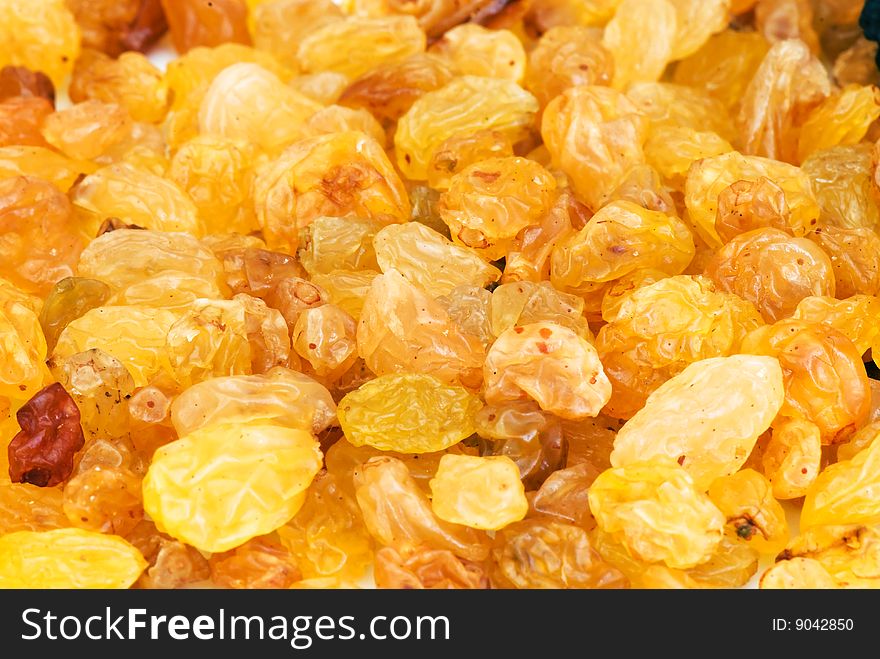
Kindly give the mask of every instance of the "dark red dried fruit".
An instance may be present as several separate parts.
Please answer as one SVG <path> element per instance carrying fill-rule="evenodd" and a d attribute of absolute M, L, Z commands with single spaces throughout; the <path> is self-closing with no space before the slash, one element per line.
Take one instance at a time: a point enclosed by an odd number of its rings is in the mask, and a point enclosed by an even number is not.
<path fill-rule="evenodd" d="M 9 475 L 13 482 L 28 483 L 41 487 L 54 486 L 68 479 L 73 470 L 75 453 L 84 447 L 84 436 L 80 421 L 80 413 L 74 401 L 61 384 L 54 383 L 39 391 L 17 412 L 17 421 L 22 430 L 13 438 L 8 447 Z"/>
<path fill-rule="evenodd" d="M 120 37 L 120 43 L 124 50 L 133 50 L 144 52 L 162 37 L 167 30 L 168 26 L 164 11 L 159 0 L 142 0 L 136 16 L 125 32 Z"/>
<path fill-rule="evenodd" d="M 55 89 L 53 83 L 47 75 L 38 71 L 33 71 L 23 66 L 5 66 L 0 71 L 0 101 L 15 97 L 39 97 L 47 99 L 54 105 L 55 97 Z"/>

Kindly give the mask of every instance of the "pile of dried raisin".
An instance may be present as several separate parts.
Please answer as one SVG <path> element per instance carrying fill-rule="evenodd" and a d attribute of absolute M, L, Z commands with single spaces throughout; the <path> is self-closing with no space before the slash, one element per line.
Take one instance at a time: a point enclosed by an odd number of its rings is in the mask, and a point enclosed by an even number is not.
<path fill-rule="evenodd" d="M 6 0 L 0 4 L 0 587 L 273 588 L 438 588 L 873 587 L 880 579 L 880 308 L 880 97 L 874 28 L 862 32 L 859 0 L 423 0 Z"/>

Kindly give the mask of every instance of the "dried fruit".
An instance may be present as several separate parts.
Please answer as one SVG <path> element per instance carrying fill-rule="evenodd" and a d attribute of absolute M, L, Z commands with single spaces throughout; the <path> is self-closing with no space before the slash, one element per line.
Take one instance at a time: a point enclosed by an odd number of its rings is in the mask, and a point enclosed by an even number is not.
<path fill-rule="evenodd" d="M 21 531 L 0 536 L 0 588 L 128 588 L 136 581 L 147 564 L 138 550 L 120 537 L 77 529 L 59 529 L 41 532 Z"/>
<path fill-rule="evenodd" d="M 426 180 L 427 168 L 434 154 L 445 141 L 454 135 L 483 130 L 497 130 L 515 142 L 526 135 L 538 109 L 538 103 L 535 98 L 512 81 L 466 75 L 455 78 L 443 87 L 423 94 L 399 120 L 394 139 L 398 167 L 406 177 L 412 180 Z"/>
<path fill-rule="evenodd" d="M 606 85 L 611 82 L 614 72 L 614 59 L 590 28 L 577 25 L 560 25 L 551 28 L 542 35 L 534 49 L 529 54 L 526 87 L 535 95 L 542 107 L 546 107 L 551 100 L 569 88 L 584 85 Z"/>
<path fill-rule="evenodd" d="M 768 428 L 783 404 L 783 372 L 776 358 L 747 355 L 734 355 L 701 360 L 691 364 L 680 373 L 662 385 L 649 396 L 644 406 L 618 432 L 611 457 L 612 466 L 619 467 L 661 459 L 680 464 L 700 490 L 705 490 L 716 478 L 734 473 L 743 465 L 761 433 Z"/>
<path fill-rule="evenodd" d="M 307 487 L 321 467 L 321 454 L 317 443 L 308 432 L 259 422 L 244 424 L 220 424 L 201 428 L 158 450 L 144 480 L 143 491 L 145 510 L 161 530 L 204 551 L 217 552 L 227 551 L 256 536 L 273 531 L 289 520 L 302 507 Z"/>
<path fill-rule="evenodd" d="M 696 162 L 688 173 L 685 190 L 685 200 L 690 217 L 701 237 L 714 249 L 723 244 L 715 228 L 719 197 L 727 187 L 739 181 L 754 182 L 763 177 L 769 179 L 783 190 L 790 215 L 788 222 L 792 235 L 802 236 L 812 228 L 819 215 L 819 208 L 813 195 L 809 178 L 806 173 L 796 167 L 782 162 L 731 152 Z"/>
<path fill-rule="evenodd" d="M 615 201 L 605 206 L 595 214 L 579 232 L 573 233 L 559 241 L 553 249 L 551 260 L 551 281 L 559 288 L 576 290 L 584 284 L 612 281 L 640 269 L 651 268 L 673 275 L 681 273 L 695 255 L 692 235 L 686 224 L 674 216 L 645 209 L 629 201 Z"/>
<path fill-rule="evenodd" d="M 632 462 L 626 466 L 610 469 L 600 474 L 590 487 L 589 498 L 590 508 L 600 528 L 626 547 L 633 557 L 650 562 L 663 562 L 671 568 L 686 569 L 707 561 L 719 545 L 723 534 L 724 516 L 706 495 L 699 490 L 686 470 L 670 461 L 656 460 L 651 462 Z"/>
<path fill-rule="evenodd" d="M 245 0 L 161 0 L 175 48 L 182 54 L 197 46 L 215 46 L 229 41 L 247 44 L 251 43 L 247 23 L 248 8 Z"/>
<path fill-rule="evenodd" d="M 504 456 L 482 457 L 448 454 L 442 457 L 436 474 L 430 482 L 433 512 L 442 520 L 484 530 L 498 530 L 524 518 L 528 510 L 528 504 L 517 465 L 509 458 Z"/>
<path fill-rule="evenodd" d="M 648 132 L 648 120 L 626 96 L 610 88 L 598 86 L 579 86 L 568 89 L 548 104 L 544 111 L 541 126 L 543 140 L 552 157 L 552 163 L 566 174 L 573 189 L 593 210 L 598 210 L 606 204 L 632 167 L 646 162 L 642 147 Z"/>
<path fill-rule="evenodd" d="M 738 539 L 745 542 L 762 553 L 772 554 L 777 553 L 783 548 L 788 540 L 788 527 L 784 510 L 772 493 L 770 481 L 758 472 L 751 469 L 744 469 L 731 475 L 716 479 L 709 488 L 708 496 L 724 515 L 727 519 L 727 526 Z"/>
<path fill-rule="evenodd" d="M 228 552 L 213 555 L 209 562 L 211 570 L 211 579 L 217 586 L 238 589 L 256 589 L 289 588 L 302 577 L 295 559 L 281 543 L 270 535 L 254 538 Z"/>
<path fill-rule="evenodd" d="M 493 585 L 504 588 L 623 588 L 629 585 L 625 576 L 617 569 L 603 560 L 591 545 L 588 534 L 579 527 L 546 518 L 524 520 L 506 527 L 497 534 L 493 554 L 497 566 L 492 575 Z"/>
<path fill-rule="evenodd" d="M 409 218 L 411 208 L 406 190 L 380 144 L 364 133 L 350 131 L 317 136 L 297 142 L 281 154 L 279 158 L 258 169 L 253 188 L 253 194 L 257 218 L 266 235 L 268 246 L 293 251 L 298 245 L 298 230 L 311 224 L 316 218 L 324 216 L 342 217 L 354 215 L 371 219 L 382 225 L 405 221 Z"/>
<path fill-rule="evenodd" d="M 454 242 L 471 248 L 488 261 L 503 257 L 509 250 L 513 240 L 524 228 L 538 223 L 543 215 L 549 211 L 555 196 L 556 182 L 551 173 L 537 163 L 525 158 L 510 157 L 485 159 L 470 166 L 450 178 L 449 188 L 440 198 L 437 211 L 448 228 Z"/>
<path fill-rule="evenodd" d="M 339 422 L 348 440 L 356 446 L 369 445 L 384 450 L 391 450 L 406 453 L 422 453 L 443 450 L 469 436 L 474 430 L 473 417 L 480 407 L 479 399 L 460 386 L 444 384 L 438 378 L 423 374 L 383 375 L 366 383 L 340 401 L 338 410 Z"/>
<path fill-rule="evenodd" d="M 864 365 L 860 354 L 850 339 L 830 326 L 791 319 L 756 329 L 745 338 L 742 347 L 743 352 L 773 356 L 778 359 L 782 367 L 785 386 L 785 399 L 780 410 L 782 416 L 793 418 L 801 417 L 819 426 L 823 444 L 840 443 L 866 420 L 870 406 L 870 391 Z"/>
<path fill-rule="evenodd" d="M 489 552 L 489 540 L 483 532 L 441 520 L 433 512 L 427 496 L 420 490 L 403 462 L 393 457 L 373 457 L 356 469 L 354 479 L 357 501 L 363 514 L 364 522 L 369 532 L 379 543 L 399 549 L 409 546 L 424 544 L 437 549 L 445 549 L 464 559 L 475 561 L 485 560 Z"/>
<path fill-rule="evenodd" d="M 8 444 L 9 476 L 13 482 L 28 483 L 41 487 L 54 486 L 68 479 L 73 469 L 74 454 L 84 446 L 84 437 L 80 422 L 80 413 L 74 401 L 60 384 L 55 383 L 39 391 L 18 410 L 16 417 L 21 430 Z"/>
<path fill-rule="evenodd" d="M 821 468 L 822 452 L 822 444 L 820 430 L 815 424 L 799 417 L 788 419 L 782 418 L 776 422 L 769 441 L 764 448 L 761 463 L 764 472 L 772 484 L 773 495 L 779 499 L 791 499 L 803 496 L 809 487 L 815 480 Z"/>
<path fill-rule="evenodd" d="M 127 535 L 143 519 L 143 509 L 141 499 L 141 478 L 125 468 L 98 466 L 78 473 L 65 484 L 63 507 L 71 525 L 88 530 L 123 536 Z"/>
<path fill-rule="evenodd" d="M 26 291 L 46 295 L 56 282 L 73 274 L 73 268 L 84 244 L 76 224 L 70 203 L 62 191 L 48 181 L 29 176 L 19 176 L 0 181 L 0 232 L 3 238 L 0 248 L 0 274 Z"/>
<path fill-rule="evenodd" d="M 754 306 L 735 295 L 718 291 L 707 278 L 681 275 L 646 284 L 631 293 L 621 302 L 615 317 L 598 332 L 595 344 L 606 373 L 612 384 L 612 394 L 607 407 L 608 412 L 621 418 L 629 418 L 644 406 L 646 398 L 664 382 L 681 372 L 688 365 L 703 359 L 726 356 L 736 353 L 747 333 L 763 324 Z"/>
<path fill-rule="evenodd" d="M 461 330 L 451 319 L 441 304 L 430 297 L 395 270 L 391 269 L 373 279 L 364 301 L 357 332 L 358 352 L 372 371 L 378 375 L 405 372 L 430 374 L 446 383 L 459 383 L 472 388 L 479 387 L 485 350 L 477 338 Z"/>
<path fill-rule="evenodd" d="M 79 53 L 81 34 L 73 16 L 63 0 L 9 0 L 0 7 L 0 43 L 5 44 L 0 51 L 0 66 L 14 65 L 26 67 L 34 71 L 41 71 L 50 77 L 55 85 L 60 87 L 66 76 L 70 72 Z"/>
<path fill-rule="evenodd" d="M 380 230 L 373 239 L 377 262 L 383 272 L 393 269 L 435 297 L 447 295 L 458 286 L 469 285 L 483 287 L 500 279 L 501 272 L 478 257 L 470 250 L 452 243 L 442 235 L 417 222 L 390 225 Z"/>
<path fill-rule="evenodd" d="M 838 462 L 825 468 L 807 490 L 802 511 L 800 524 L 803 530 L 818 525 L 875 524 L 880 518 L 880 508 L 875 494 L 880 474 L 877 457 L 880 453 L 880 443 L 873 442 L 849 459 Z"/>
<path fill-rule="evenodd" d="M 574 419 L 597 415 L 610 398 L 611 386 L 594 347 L 571 330 L 551 322 L 540 322 L 512 328 L 502 333 L 490 348 L 484 365 L 485 393 L 486 401 L 492 405 L 531 398 L 545 410 L 566 418 Z"/>
<path fill-rule="evenodd" d="M 399 16 L 391 15 L 373 18 L 352 16 L 343 20 L 333 21 L 313 31 L 300 42 L 297 52 L 297 57 L 305 72 L 332 71 L 342 73 L 353 79 L 369 71 L 379 64 L 404 60 L 407 56 L 424 51 L 426 43 L 425 34 L 411 16 Z"/>
<path fill-rule="evenodd" d="M 526 64 L 526 53 L 522 43 L 513 32 L 501 29 L 492 31 L 473 22 L 457 26 L 446 32 L 431 47 L 431 52 L 448 60 L 454 68 L 463 75 L 472 75 L 500 79 L 507 79 L 521 83 L 525 74 Z"/>
<path fill-rule="evenodd" d="M 658 80 L 669 61 L 673 58 L 676 50 L 685 50 L 689 45 L 678 38 L 679 27 L 676 6 L 667 0 L 623 0 L 617 7 L 614 16 L 605 29 L 602 44 L 611 54 L 614 60 L 614 71 L 613 86 L 618 89 L 625 89 L 633 82 Z"/>
<path fill-rule="evenodd" d="M 333 578 L 343 580 L 356 580 L 361 578 L 373 558 L 372 541 L 364 524 L 364 520 L 355 496 L 351 473 L 346 473 L 347 479 L 344 486 L 341 474 L 324 471 L 317 475 L 307 491 L 305 502 L 297 514 L 284 526 L 277 531 L 282 541 L 295 557 L 304 579 Z M 333 446 L 327 454 L 328 469 L 332 463 L 331 458 Z M 340 440 L 334 447 L 347 442 Z"/>
<path fill-rule="evenodd" d="M 804 238 L 794 238 L 779 229 L 765 228 L 746 232 L 735 237 L 717 251 L 705 266 L 705 274 L 715 282 L 721 290 L 736 294 L 753 303 L 768 323 L 790 317 L 802 299 L 809 296 L 834 296 L 835 284 L 832 263 L 826 254 L 812 242 Z"/>
<path fill-rule="evenodd" d="M 51 359 L 56 363 L 74 354 L 97 348 L 115 358 L 129 370 L 137 386 L 144 386 L 154 377 L 170 369 L 168 353 L 165 348 L 168 332 L 178 319 L 178 314 L 167 309 L 138 306 L 106 306 L 93 309 L 70 323 L 60 335 Z"/>
<path fill-rule="evenodd" d="M 165 15 L 159 0 L 65 0 L 65 4 L 72 12 L 81 29 L 83 46 L 99 50 L 113 57 L 119 56 L 124 51 L 134 50 L 143 52 L 162 36 L 168 28 Z"/>
<path fill-rule="evenodd" d="M 91 437 L 101 437 L 106 438 L 122 436 L 130 430 L 130 420 L 126 402 L 134 392 L 135 386 L 134 378 L 120 361 L 96 348 L 63 358 L 53 358 L 49 363 L 55 377 L 70 395 L 80 411 L 83 430 Z"/>
<path fill-rule="evenodd" d="M 404 548 L 398 551 L 391 547 L 384 547 L 377 552 L 375 558 L 374 576 L 377 588 L 385 589 L 484 589 L 489 587 L 489 580 L 484 568 L 481 564 L 458 558 L 451 551 L 420 546 Z"/>

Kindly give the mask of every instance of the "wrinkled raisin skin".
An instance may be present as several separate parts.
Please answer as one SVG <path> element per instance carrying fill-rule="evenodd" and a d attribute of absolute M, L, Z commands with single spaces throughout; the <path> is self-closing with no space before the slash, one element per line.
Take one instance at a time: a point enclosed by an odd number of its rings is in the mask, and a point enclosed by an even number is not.
<path fill-rule="evenodd" d="M 73 400 L 61 384 L 54 383 L 39 391 L 17 412 L 17 420 L 22 430 L 13 438 L 8 447 L 9 475 L 13 482 L 29 483 L 41 487 L 54 486 L 66 480 L 73 471 L 75 453 L 84 446 L 84 435 L 80 423 L 80 412 Z"/>

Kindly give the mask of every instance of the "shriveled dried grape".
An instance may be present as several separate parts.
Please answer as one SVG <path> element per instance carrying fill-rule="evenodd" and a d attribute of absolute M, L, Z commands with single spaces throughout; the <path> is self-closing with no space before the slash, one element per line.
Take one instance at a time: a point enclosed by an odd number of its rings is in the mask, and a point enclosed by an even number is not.
<path fill-rule="evenodd" d="M 772 493 L 770 481 L 758 472 L 751 469 L 744 469 L 731 475 L 715 479 L 707 491 L 710 498 L 727 519 L 727 526 L 738 539 L 745 542 L 762 553 L 774 554 L 780 551 L 788 541 L 788 528 L 784 510 Z"/>
<path fill-rule="evenodd" d="M 856 144 L 862 140 L 873 121 L 880 117 L 880 93 L 875 86 L 848 85 L 838 92 L 830 96 L 810 112 L 800 128 L 797 155 L 802 162 L 806 157 L 815 152 L 826 148 Z"/>
<path fill-rule="evenodd" d="M 591 485 L 589 495 L 590 508 L 600 528 L 623 544 L 634 556 L 650 562 L 661 561 L 672 568 L 686 569 L 707 561 L 719 545 L 723 534 L 724 516 L 706 495 L 700 491 L 687 471 L 673 462 L 660 459 L 652 462 L 635 462 L 603 472 Z"/>
<path fill-rule="evenodd" d="M 849 459 L 841 461 L 829 466 L 821 472 L 807 490 L 802 511 L 800 524 L 803 530 L 814 526 L 834 524 L 873 524 L 880 520 L 880 507 L 875 495 L 880 479 L 880 467 L 878 461 L 880 454 L 880 443 L 873 442 Z"/>
<path fill-rule="evenodd" d="M 522 519 L 528 511 L 528 504 L 517 465 L 510 458 L 503 456 L 482 457 L 449 454 L 441 458 L 436 474 L 430 482 L 433 512 L 442 520 L 484 530 L 498 530 Z"/>
<path fill-rule="evenodd" d="M 145 56 L 135 52 L 125 52 L 116 59 L 94 51 L 85 51 L 77 61 L 69 89 L 71 100 L 78 102 L 92 99 L 122 105 L 137 122 L 157 123 L 165 117 L 169 104 L 167 91 L 162 82 L 162 73 Z"/>
<path fill-rule="evenodd" d="M 197 46 L 215 46 L 226 42 L 251 43 L 247 25 L 248 6 L 244 0 L 161 0 L 175 48 L 182 54 Z"/>
<path fill-rule="evenodd" d="M 565 465 L 568 445 L 559 419 L 544 412 L 532 401 L 506 403 L 498 406 L 488 405 L 475 415 L 475 430 L 482 437 L 492 441 L 482 454 L 506 456 L 514 461 L 519 469 L 521 478 L 527 490 L 537 489 L 553 472 Z"/>
<path fill-rule="evenodd" d="M 794 160 L 797 156 L 797 145 L 792 136 L 792 128 L 798 115 L 824 99 L 830 94 L 830 81 L 826 69 L 801 40 L 795 38 L 777 42 L 771 47 L 744 93 L 738 117 L 738 123 L 742 136 L 744 153 L 783 160 Z"/>
<path fill-rule="evenodd" d="M 384 547 L 376 552 L 374 572 L 375 581 L 378 588 L 387 589 L 484 589 L 489 587 L 489 580 L 484 567 L 478 563 L 461 559 L 449 550 L 420 547 L 405 547 L 398 551 L 391 547 Z"/>
<path fill-rule="evenodd" d="M 217 586 L 240 589 L 256 589 L 289 588 L 302 577 L 294 556 L 276 539 L 270 535 L 253 538 L 228 552 L 213 555 L 210 559 L 211 579 Z"/>
<path fill-rule="evenodd" d="M 160 0 L 65 0 L 66 4 L 73 14 L 82 31 L 83 46 L 101 51 L 111 56 L 118 56 L 124 51 L 134 50 L 143 52 L 163 35 L 167 29 L 167 24 Z"/>
<path fill-rule="evenodd" d="M 125 468 L 99 466 L 79 473 L 64 485 L 64 511 L 72 525 L 83 529 L 124 536 L 134 529 L 143 517 L 143 509 L 141 501 L 141 478 Z"/>
<path fill-rule="evenodd" d="M 387 62 L 373 68 L 344 86 L 338 101 L 342 105 L 367 109 L 381 121 L 388 123 L 396 121 L 408 111 L 413 104 L 424 94 L 441 88 L 453 79 L 453 68 L 441 58 L 431 54 L 416 53 L 398 61 Z"/>
<path fill-rule="evenodd" d="M 625 576 L 617 569 L 603 560 L 591 545 L 587 532 L 576 526 L 545 518 L 524 520 L 506 527 L 497 534 L 493 551 L 496 567 L 492 575 L 493 584 L 498 587 L 531 588 L 626 588 L 629 584 Z"/>
<path fill-rule="evenodd" d="M 790 319 L 756 329 L 744 339 L 742 350 L 749 353 L 769 355 L 777 358 L 782 366 L 785 386 L 785 399 L 779 413 L 790 418 L 803 417 L 819 426 L 823 444 L 840 443 L 866 420 L 870 405 L 870 393 L 867 376 L 860 354 L 851 340 L 831 326 Z"/>
<path fill-rule="evenodd" d="M 537 224 L 553 203 L 557 184 L 551 173 L 534 161 L 518 157 L 485 159 L 470 166 L 450 178 L 449 188 L 440 198 L 438 210 L 454 241 L 471 248 L 488 261 L 503 257 L 510 248 L 512 241 L 521 230 L 532 224 Z"/>
<path fill-rule="evenodd" d="M 335 71 L 346 75 L 353 79 L 369 71 L 379 64 L 404 60 L 407 56 L 424 51 L 426 43 L 425 34 L 411 16 L 390 15 L 374 18 L 353 16 L 337 21 L 333 21 L 311 32 L 298 45 L 297 56 L 305 72 L 310 73 L 318 71 Z"/>
<path fill-rule="evenodd" d="M 58 381 L 70 394 L 80 411 L 82 428 L 91 437 L 111 437 L 120 436 L 128 432 L 130 422 L 126 402 L 134 391 L 135 383 L 133 377 L 121 362 L 112 356 L 97 349 L 91 349 L 84 352 L 50 360 L 49 365 Z"/>
<path fill-rule="evenodd" d="M 46 99 L 39 97 L 14 97 L 0 102 L 0 146 L 24 145 L 45 147 L 49 145 L 40 130 L 52 114 L 53 110 L 52 104 Z"/>
<path fill-rule="evenodd" d="M 258 49 L 268 52 L 277 57 L 279 61 L 292 68 L 298 68 L 297 47 L 312 31 L 320 28 L 327 24 L 341 19 L 344 15 L 338 6 L 330 0 L 274 0 L 257 4 L 253 11 L 254 26 L 252 31 L 254 44 Z"/>
<path fill-rule="evenodd" d="M 421 544 L 450 551 L 460 558 L 477 561 L 484 560 L 489 553 L 489 539 L 483 532 L 441 520 L 433 512 L 427 496 L 419 490 L 405 464 L 400 460 L 389 457 L 373 457 L 356 470 L 354 478 L 357 500 L 370 535 L 382 544 L 398 548 Z"/>
<path fill-rule="evenodd" d="M 409 218 L 411 208 L 406 190 L 380 144 L 364 133 L 349 131 L 308 138 L 294 144 L 277 159 L 258 169 L 253 189 L 253 194 L 257 218 L 266 235 L 268 246 L 294 250 L 298 243 L 298 230 L 311 224 L 315 218 L 323 216 L 343 217 L 351 214 L 372 219 L 382 225 L 404 221 Z"/>
<path fill-rule="evenodd" d="M 835 282 L 831 260 L 816 244 L 804 238 L 794 238 L 779 229 L 765 228 L 751 231 L 738 235 L 717 251 L 704 268 L 706 275 L 714 281 L 721 290 L 736 294 L 753 303 L 767 321 L 771 322 L 790 317 L 802 299 L 812 295 L 834 296 Z"/>
<path fill-rule="evenodd" d="M 507 158 L 513 156 L 513 147 L 509 138 L 501 132 L 493 130 L 483 130 L 453 135 L 438 146 L 429 163 L 427 173 L 428 186 L 436 190 L 447 190 L 455 175 L 478 162 L 495 158 Z"/>
<path fill-rule="evenodd" d="M 358 352 L 372 371 L 378 375 L 405 372 L 430 374 L 447 383 L 458 383 L 474 388 L 479 386 L 485 350 L 477 338 L 464 332 L 454 324 L 441 304 L 435 301 L 394 269 L 374 278 L 364 301 L 357 332 Z"/>
<path fill-rule="evenodd" d="M 673 57 L 677 48 L 683 48 L 687 43 L 678 39 L 678 20 L 676 6 L 667 0 L 623 0 L 618 6 L 612 19 L 605 28 L 602 44 L 614 57 L 614 72 L 613 83 L 615 88 L 624 89 L 633 82 L 658 80 L 667 64 Z M 645 16 L 651 16 L 650 20 L 645 20 Z"/>
<path fill-rule="evenodd" d="M 46 180 L 29 176 L 20 176 L 0 181 L 0 228 L 3 238 L 0 248 L 0 274 L 26 291 L 45 295 L 57 281 L 73 274 L 73 267 L 83 247 L 82 238 L 77 228 L 70 203 L 61 190 Z"/>
<path fill-rule="evenodd" d="M 18 531 L 42 531 L 65 527 L 69 524 L 62 507 L 62 494 L 59 488 L 38 487 L 27 483 L 14 483 L 0 481 L 0 536 Z"/>
<path fill-rule="evenodd" d="M 621 304 L 615 318 L 601 329 L 596 338 L 596 347 L 612 385 L 612 394 L 608 404 L 608 412 L 622 418 L 629 418 L 643 406 L 647 397 L 664 382 L 681 372 L 688 365 L 699 360 L 735 354 L 749 331 L 763 324 L 754 306 L 734 295 L 717 291 L 713 283 L 705 278 L 680 275 L 644 285 L 628 295 Z"/>
<path fill-rule="evenodd" d="M 467 248 L 454 244 L 440 234 L 417 222 L 389 225 L 378 232 L 373 239 L 377 262 L 383 272 L 393 269 L 435 297 L 449 294 L 455 287 L 468 284 L 482 287 L 498 280 L 501 275 L 500 271 L 480 258 Z"/>
<path fill-rule="evenodd" d="M 653 268 L 674 275 L 683 271 L 695 254 L 692 235 L 686 224 L 676 217 L 659 212 L 647 210 L 629 201 L 615 201 L 605 206 L 594 215 L 580 231 L 564 238 L 554 247 L 551 258 L 551 280 L 557 287 L 575 289 L 584 284 L 608 282 L 643 268 Z"/>
<path fill-rule="evenodd" d="M 648 132 L 648 120 L 626 96 L 612 89 L 599 86 L 579 86 L 568 89 L 549 103 L 544 112 L 541 125 L 541 133 L 554 165 L 566 174 L 574 191 L 595 211 L 604 205 L 632 167 L 645 161 L 642 147 Z"/>
<path fill-rule="evenodd" d="M 9 460 L 9 477 L 13 482 L 28 483 L 41 487 L 54 486 L 66 480 L 73 471 L 75 453 L 84 446 L 83 430 L 80 425 L 80 413 L 72 398 L 59 383 L 55 383 L 37 392 L 15 415 L 22 430 L 12 439 L 7 448 Z"/>
<path fill-rule="evenodd" d="M 146 561 L 137 549 L 119 537 L 78 529 L 59 529 L 41 532 L 23 531 L 6 534 L 0 538 L 0 588 L 127 588 L 135 582 L 146 566 Z"/>
<path fill-rule="evenodd" d="M 512 80 L 521 84 L 525 74 L 526 64 L 526 53 L 522 44 L 515 34 L 507 30 L 490 30 L 475 23 L 464 23 L 448 31 L 438 40 L 432 44 L 430 51 L 448 60 L 460 74 Z"/>
<path fill-rule="evenodd" d="M 558 291 L 548 282 L 535 283 L 527 281 L 499 285 L 492 293 L 489 309 L 491 330 L 496 337 L 515 326 L 547 321 L 567 328 L 591 342 L 592 334 L 586 320 L 583 315 L 584 305 L 582 298 Z"/>
<path fill-rule="evenodd" d="M 685 200 L 690 217 L 701 236 L 711 247 L 717 248 L 722 242 L 715 228 L 719 197 L 727 187 L 739 181 L 755 182 L 762 177 L 769 179 L 783 190 L 790 214 L 789 225 L 792 235 L 803 236 L 814 224 L 819 215 L 819 208 L 813 195 L 809 178 L 805 172 L 789 164 L 764 158 L 743 155 L 737 152 L 732 152 L 705 159 L 694 164 L 688 173 L 685 190 Z"/>
<path fill-rule="evenodd" d="M 873 229 L 864 227 L 854 228 L 845 228 L 829 225 L 821 225 L 807 237 L 817 244 L 829 257 L 831 261 L 835 280 L 835 292 L 838 297 L 843 298 L 857 294 L 877 295 L 880 291 L 880 235 Z"/>
<path fill-rule="evenodd" d="M 96 229 L 107 217 L 116 217 L 129 224 L 165 232 L 182 231 L 201 237 L 206 231 L 192 200 L 174 183 L 143 169 L 127 164 L 116 164 L 101 169 L 87 177 L 78 185 L 72 199 L 74 206 L 85 213 Z"/>
<path fill-rule="evenodd" d="M 552 28 L 543 34 L 534 49 L 529 53 L 528 68 L 526 75 L 526 86 L 537 98 L 542 107 L 546 107 L 552 99 L 567 89 L 581 85 L 593 85 L 610 84 L 614 74 L 614 59 L 590 28 L 577 25 L 560 25 Z"/>
<path fill-rule="evenodd" d="M 253 537 L 273 531 L 292 517 L 304 503 L 306 489 L 320 468 L 321 454 L 316 441 L 306 432 L 258 422 L 244 424 L 222 424 L 203 427 L 157 450 L 143 484 L 144 508 L 160 529 L 204 551 L 219 552 L 233 548 Z"/>
<path fill-rule="evenodd" d="M 610 462 L 616 467 L 662 459 L 680 464 L 700 489 L 704 490 L 716 478 L 734 473 L 746 460 L 761 433 L 768 428 L 783 404 L 783 372 L 776 358 L 748 355 L 735 355 L 701 360 L 691 364 L 652 393 L 643 407 L 618 432 Z"/>
<path fill-rule="evenodd" d="M 792 317 L 811 323 L 823 323 L 839 331 L 851 340 L 860 354 L 864 354 L 880 334 L 880 298 L 867 295 L 854 295 L 845 299 L 837 299 L 829 297 L 815 296 L 804 298 L 798 306 Z"/>
<path fill-rule="evenodd" d="M 198 117 L 198 125 L 200 134 L 250 142 L 268 153 L 278 153 L 304 135 L 303 123 L 320 109 L 320 105 L 289 87 L 273 72 L 258 64 L 247 62 L 241 62 L 224 69 L 212 80 L 201 101 Z"/>
<path fill-rule="evenodd" d="M 291 330 L 292 346 L 296 353 L 307 362 L 315 376 L 328 383 L 338 380 L 352 365 L 357 358 L 356 330 L 358 323 L 345 311 L 334 304 L 326 304 L 319 307 L 304 310 L 299 316 L 295 325 Z"/>
<path fill-rule="evenodd" d="M 366 529 L 361 511 L 358 505 L 349 473 L 347 487 L 343 487 L 340 475 L 325 471 L 318 474 L 306 493 L 305 503 L 293 518 L 277 531 L 282 541 L 295 556 L 304 578 L 319 578 L 360 579 L 373 558 L 372 541 Z"/>
<path fill-rule="evenodd" d="M 426 180 L 427 168 L 434 154 L 444 141 L 455 135 L 482 130 L 495 130 L 507 135 L 513 143 L 525 136 L 538 108 L 538 102 L 534 97 L 512 81 L 466 75 L 457 77 L 442 87 L 424 94 L 414 102 L 398 123 L 394 140 L 398 166 L 405 176 L 412 180 Z"/>
<path fill-rule="evenodd" d="M 56 86 L 60 86 L 72 68 L 80 50 L 81 32 L 64 0 L 9 0 L 0 7 L 0 43 L 5 44 L 0 50 L 0 66 L 12 65 L 23 66 L 35 71 L 41 71 L 50 77 Z"/>
<path fill-rule="evenodd" d="M 594 347 L 571 330 L 554 323 L 545 321 L 511 328 L 500 335 L 487 354 L 484 366 L 485 396 L 488 403 L 493 404 L 532 398 L 545 410 L 566 418 L 578 418 L 595 416 L 607 402 L 611 393 L 611 386 Z"/>
<path fill-rule="evenodd" d="M 46 99 L 54 108 L 55 94 L 55 88 L 48 76 L 40 71 L 34 71 L 23 66 L 6 65 L 0 68 L 0 99 L 6 100 L 18 97 L 30 98 L 34 97 Z"/>
<path fill-rule="evenodd" d="M 866 143 L 853 146 L 839 146 L 815 152 L 802 163 L 802 171 L 808 175 L 819 208 L 818 217 L 823 224 L 847 229 L 860 228 L 876 229 L 880 221 L 880 213 L 874 191 L 877 182 L 872 182 L 874 167 L 873 148 Z"/>
<path fill-rule="evenodd" d="M 40 316 L 40 323 L 46 338 L 48 352 L 51 353 L 61 333 L 68 324 L 88 311 L 104 304 L 110 297 L 112 289 L 104 283 L 94 279 L 75 277 L 68 277 L 57 282 L 48 295 L 42 309 Z"/>
<path fill-rule="evenodd" d="M 170 367 L 165 347 L 168 332 L 178 319 L 178 314 L 167 309 L 138 306 L 105 306 L 95 308 L 68 324 L 59 337 L 51 358 L 55 363 L 74 354 L 97 348 L 117 359 L 129 370 L 137 386 L 144 386 L 154 377 Z"/>
<path fill-rule="evenodd" d="M 822 445 L 820 430 L 816 424 L 799 417 L 783 419 L 776 422 L 769 441 L 764 448 L 761 458 L 761 464 L 765 474 L 771 482 L 773 494 L 777 499 L 791 499 L 803 496 L 818 474 L 821 467 Z"/>
<path fill-rule="evenodd" d="M 343 431 L 350 442 L 357 446 L 367 444 L 383 450 L 392 450 L 408 453 L 422 453 L 445 449 L 472 434 L 474 427 L 473 415 L 480 409 L 480 401 L 462 387 L 444 384 L 436 378 L 425 374 L 383 375 L 368 382 L 341 400 L 337 411 Z M 388 418 L 393 418 L 393 426 L 388 424 Z"/>
<path fill-rule="evenodd" d="M 785 560 L 777 563 L 765 572 L 760 579 L 760 588 L 765 589 L 833 589 L 838 587 L 837 583 L 820 562 L 810 558 L 795 557 L 789 560 Z"/>

